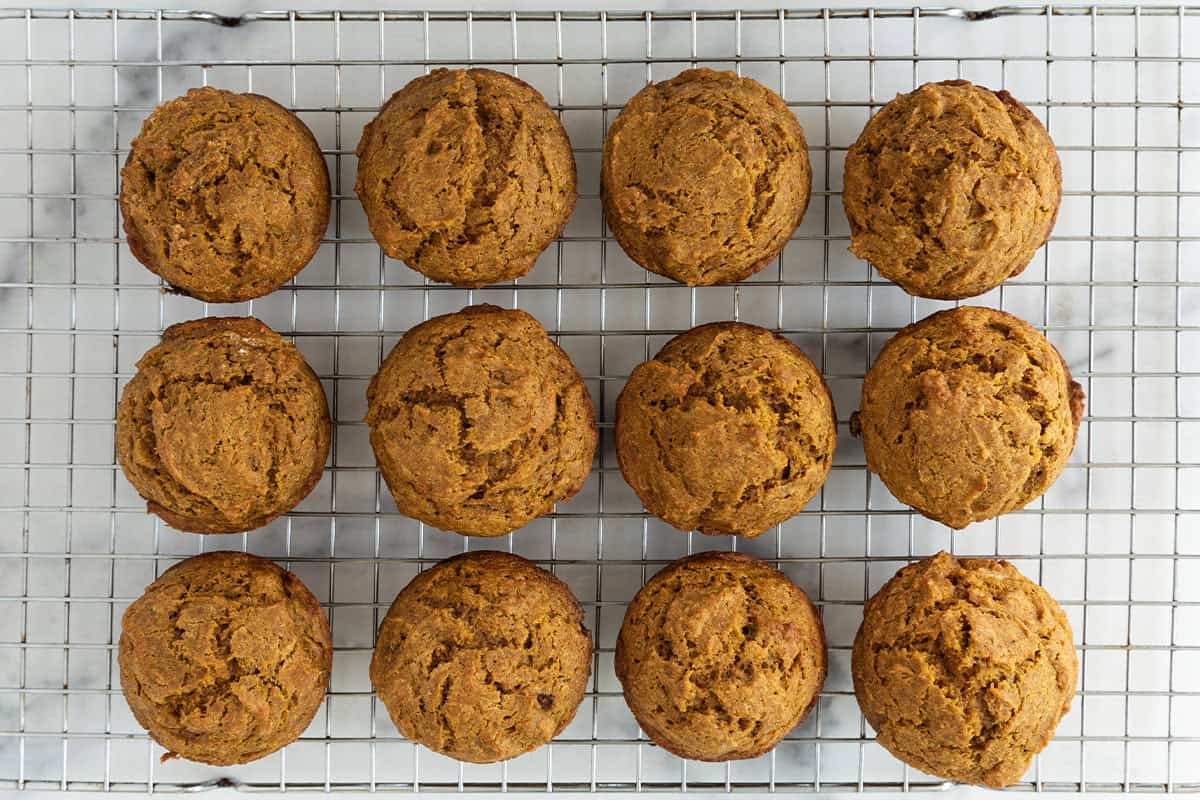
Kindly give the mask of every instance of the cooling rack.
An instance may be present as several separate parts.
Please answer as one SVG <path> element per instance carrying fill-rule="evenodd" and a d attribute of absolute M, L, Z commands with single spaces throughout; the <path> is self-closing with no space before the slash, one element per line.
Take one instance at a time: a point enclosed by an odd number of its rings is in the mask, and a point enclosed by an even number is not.
<path fill-rule="evenodd" d="M 1018 789 L 1188 792 L 1200 789 L 1200 7 L 1037 6 L 970 12 L 952 8 L 670 13 L 267 12 L 234 19 L 197 11 L 0 11 L 0 787 L 156 791 L 230 784 L 245 788 L 543 791 L 780 791 L 938 788 L 941 782 L 900 765 L 875 743 L 853 700 L 848 653 L 865 598 L 904 563 L 940 549 L 1007 557 L 1061 600 L 1073 623 L 1083 671 L 1073 709 Z M 947 304 L 909 298 L 850 255 L 839 195 L 844 151 L 880 104 L 922 82 L 955 77 L 1011 90 L 1046 122 L 1063 157 L 1065 193 L 1055 234 L 1024 274 L 976 301 L 1010 310 L 1047 332 L 1090 395 L 1072 463 L 1045 497 L 1027 509 L 955 534 L 908 512 L 869 473 L 846 424 L 870 359 L 894 330 Z M 376 471 L 362 422 L 366 382 L 400 333 L 421 320 L 481 300 L 527 309 L 542 321 L 579 366 L 598 405 L 603 445 L 585 490 L 555 513 L 502 540 L 476 541 L 427 529 L 397 514 Z M 386 96 L 417 75 L 440 65 L 481 64 L 516 73 L 539 88 L 560 114 L 575 147 L 582 196 L 570 225 L 525 279 L 475 292 L 430 283 L 379 253 L 352 190 L 358 133 Z M 801 515 L 751 541 L 681 534 L 647 517 L 617 471 L 610 432 L 614 400 L 630 370 L 677 331 L 728 317 L 773 327 L 799 343 L 824 369 L 838 406 L 840 445 L 828 484 Z M 207 314 L 254 314 L 296 342 L 323 379 L 337 427 L 330 464 L 318 489 L 291 515 L 247 536 L 203 537 L 175 533 L 148 515 L 114 463 L 114 405 L 137 360 L 167 324 Z M 403 741 L 370 691 L 366 667 L 381 613 L 415 571 L 470 546 L 512 549 L 554 570 L 582 599 L 597 646 L 592 685 L 575 721 L 552 745 L 503 765 L 462 765 Z M 334 625 L 335 663 L 328 700 L 300 741 L 257 763 L 224 769 L 168 760 L 134 722 L 120 694 L 114 647 L 124 606 L 173 561 L 201 550 L 240 548 L 285 562 L 321 597 Z M 780 92 L 805 126 L 814 167 L 813 203 L 779 261 L 737 286 L 686 289 L 635 267 L 605 231 L 598 196 L 599 152 L 607 125 L 639 86 L 697 63 L 741 71 Z M 254 303 L 218 307 L 168 294 L 124 247 L 116 201 L 117 175 L 132 136 L 156 103 L 202 83 L 267 94 L 296 110 L 317 135 L 330 165 L 336 202 L 324 247 L 293 283 Z M 815 713 L 768 756 L 729 764 L 683 762 L 645 741 L 624 705 L 612 669 L 612 649 L 625 605 L 649 573 L 682 554 L 701 549 L 741 549 L 777 562 L 819 605 L 829 637 L 831 673 Z"/>

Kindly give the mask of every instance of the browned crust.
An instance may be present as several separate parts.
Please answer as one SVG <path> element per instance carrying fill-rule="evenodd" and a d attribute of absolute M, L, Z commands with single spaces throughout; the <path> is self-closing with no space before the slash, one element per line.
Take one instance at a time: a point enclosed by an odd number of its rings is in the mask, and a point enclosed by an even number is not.
<path fill-rule="evenodd" d="M 1066 360 L 1050 340 L 1042 335 L 1058 357 L 1064 371 L 1068 389 L 1068 400 L 1076 436 L 1082 420 L 1086 397 L 1081 385 L 1073 377 Z M 938 317 L 955 314 L 961 308 L 972 308 L 972 306 L 963 306 L 939 311 L 905 326 L 890 337 L 874 360 L 879 360 L 888 349 L 904 336 L 912 334 L 915 329 Z M 1021 327 L 1033 327 L 1026 321 L 1007 311 L 988 307 L 976 306 L 973 308 L 983 308 Z M 856 438 L 859 433 L 856 410 L 852 416 L 850 431 Z"/>
<path fill-rule="evenodd" d="M 333 648 L 331 628 L 327 615 L 311 591 L 294 573 L 271 560 L 239 551 L 211 551 L 187 558 L 174 564 L 146 587 L 145 591 L 149 591 L 157 583 L 185 564 L 196 566 L 212 562 L 221 567 L 229 555 L 239 556 L 263 566 L 268 566 L 282 573 L 285 590 L 290 598 L 299 600 L 305 613 L 319 621 L 322 637 L 320 644 L 323 658 L 322 664 L 326 678 L 326 693 L 333 664 Z M 219 766 L 225 766 L 249 763 L 285 747 L 289 742 L 284 742 L 273 750 L 249 754 L 226 760 L 204 760 L 199 762 Z M 153 721 L 143 717 L 135 705 L 130 704 L 129 709 L 136 722 L 154 738 L 151 728 Z M 175 758 L 197 759 L 192 756 L 169 750 L 160 756 L 160 762 L 164 763 Z M 302 726 L 298 726 L 300 732 L 307 728 L 320 709 L 320 705 L 314 707 Z M 118 662 L 122 658 L 118 641 Z M 124 640 L 126 634 L 123 630 L 119 640 Z M 124 673 L 123 668 L 118 664 L 118 671 Z M 128 606 L 122 620 L 128 613 Z"/>
<path fill-rule="evenodd" d="M 1037 116 L 1006 90 L 995 90 L 976 84 L 964 79 L 951 79 L 942 81 L 930 82 L 921 85 L 964 86 L 973 86 L 994 95 L 1003 103 L 1011 115 L 1030 122 L 1039 133 L 1045 149 L 1053 155 L 1056 192 L 1053 211 L 1046 223 L 1040 244 L 1035 248 L 1035 252 L 1047 243 L 1055 225 L 1061 206 L 1062 192 L 1062 166 L 1056 147 L 1045 126 Z M 984 292 L 961 291 L 963 292 L 929 290 L 918 293 L 905 286 L 900 286 L 906 293 L 931 299 L 948 300 L 960 300 L 978 296 Z M 1001 285 L 1004 281 L 1017 276 L 1025 271 L 1033 259 L 1032 255 L 1030 260 L 1016 268 L 996 285 Z M 859 228 L 853 220 L 848 220 L 853 235 Z M 919 90 L 921 86 L 902 96 L 908 96 Z M 859 138 L 867 129 L 868 122 Z"/>
<path fill-rule="evenodd" d="M 515 568 L 524 572 L 554 595 L 563 607 L 572 610 L 571 616 L 584 634 L 582 638 L 584 654 L 581 660 L 588 666 L 582 679 L 581 695 L 585 692 L 590 673 L 594 647 L 591 633 L 585 625 L 583 607 L 567 585 L 559 578 L 530 560 L 516 554 L 491 550 L 465 552 L 442 561 L 430 568 L 419 573 L 397 594 L 380 625 L 380 633 L 394 609 L 399 608 L 411 597 L 421 591 L 445 569 L 458 562 L 470 562 L 483 571 L 499 568 Z M 581 702 L 570 708 L 569 712 L 556 722 L 556 727 L 547 741 L 500 759 L 476 759 L 459 752 L 453 757 L 472 763 L 491 763 L 531 752 L 559 735 L 576 717 Z M 370 665 L 372 688 L 377 687 L 376 660 L 380 651 L 375 649 Z M 421 740 L 420 731 L 401 731 L 404 735 L 426 746 L 427 742 Z M 399 730 L 401 723 L 393 716 L 393 721 Z M 387 701 L 381 696 L 381 700 L 387 709 Z"/>
<path fill-rule="evenodd" d="M 1086 395 L 1081 386 L 1073 377 L 1066 360 L 1050 340 L 1026 321 L 1006 311 L 982 306 L 961 306 L 953 308 L 944 309 L 905 326 L 888 339 L 872 364 L 881 360 L 886 352 L 912 334 L 917 329 L 938 317 L 954 315 L 964 309 L 982 309 L 994 314 L 1003 320 L 1017 327 L 1032 329 L 1044 339 L 1061 363 L 1067 387 L 1067 400 L 1073 423 L 1073 435 L 1069 452 L 1074 450 L 1085 407 Z M 861 438 L 860 410 L 852 413 L 849 422 L 849 433 L 856 438 Z M 878 472 L 867 457 L 866 469 L 870 472 Z M 944 520 L 934 520 L 948 525 Z M 918 510 L 923 516 L 932 517 Z M 866 380 L 862 390 L 866 392 Z M 961 528 L 966 526 L 949 526 Z"/>
<path fill-rule="evenodd" d="M 994 95 L 1009 109 L 1010 113 L 1032 123 L 1040 133 L 1046 149 L 1054 155 L 1054 168 L 1056 191 L 1054 209 L 1047 222 L 1039 248 L 1047 243 L 1055 225 L 1061 207 L 1062 191 L 1062 169 L 1056 146 L 1041 120 L 1022 103 L 1006 90 L 993 90 L 987 87 L 978 86 Z M 932 299 L 957 300 L 978 296 L 978 293 L 964 293 L 946 292 L 944 293 L 921 295 Z M 939 81 L 938 85 L 961 86 L 972 85 L 970 81 L 963 79 Z M 1023 273 L 1032 262 L 1032 259 L 1010 273 L 1005 280 L 1015 277 Z"/>
<path fill-rule="evenodd" d="M 1058 155 L 1056 147 L 1046 128 L 1039 118 L 1006 90 L 992 91 L 1014 113 L 1031 122 L 1041 134 L 1044 140 L 1046 148 L 1054 155 L 1054 167 L 1056 190 L 1054 209 L 1048 220 L 1043 238 L 1039 248 L 1047 243 L 1054 227 L 1061 207 L 1062 191 L 1062 173 L 1061 160 Z M 1028 267 L 1032 260 L 1009 275 L 1009 279 L 1019 275 Z"/>
<path fill-rule="evenodd" d="M 405 337 L 444 317 L 464 315 L 505 315 L 515 312 L 527 316 L 542 330 L 551 346 L 573 370 L 574 377 L 567 387 L 581 387 L 588 402 L 584 403 L 589 443 L 588 448 L 594 454 L 599 442 L 599 433 L 596 421 L 595 409 L 585 382 L 569 356 L 534 317 L 522 309 L 507 309 L 487 303 L 468 306 L 458 311 L 433 317 L 411 328 Z M 569 501 L 583 488 L 590 473 L 590 467 L 568 490 L 563 496 L 535 515 L 530 521 L 551 512 L 557 503 Z M 461 526 L 462 530 L 454 531 L 463 535 L 482 538 L 493 538 L 506 535 L 514 530 L 500 530 Z M 390 490 L 392 482 L 391 474 L 392 466 L 389 460 L 381 460 L 373 445 L 379 469 Z M 393 354 L 389 353 L 369 383 L 367 391 L 368 400 L 375 394 L 377 385 L 387 360 Z M 413 516 L 424 523 L 438 527 L 440 522 Z M 408 515 L 411 510 L 403 510 Z"/>
<path fill-rule="evenodd" d="M 519 78 L 500 71 L 486 68 L 472 68 L 463 70 L 452 70 L 470 74 L 485 73 L 503 80 L 521 89 L 529 91 L 542 100 L 551 113 L 556 131 L 567 144 L 567 153 L 570 163 L 569 201 L 561 212 L 561 218 L 543 247 L 542 252 L 561 236 L 578 202 L 578 166 L 574 156 L 574 150 L 559 113 L 555 113 L 543 95 L 535 87 Z M 394 103 L 400 100 L 412 82 L 393 93 L 376 114 L 364 127 L 355 150 L 355 156 L 361 159 L 369 145 L 372 132 L 386 110 Z M 531 271 L 536 263 L 536 256 L 527 270 L 499 280 L 481 280 L 477 281 L 429 279 L 467 288 L 477 288 L 521 277 Z M 399 258 L 398 254 L 388 253 L 390 257 Z"/>
<path fill-rule="evenodd" d="M 268 97 L 254 93 L 240 93 L 240 96 L 271 106 L 283 112 L 294 131 L 307 141 L 318 155 L 324 182 L 324 191 L 319 193 L 320 206 L 313 221 L 311 243 L 298 261 L 299 266 L 288 279 L 299 273 L 311 260 L 319 249 L 331 215 L 331 185 L 327 165 L 321 151 L 319 143 L 312 132 L 295 113 Z M 237 291 L 192 291 L 168 282 L 170 292 L 208 302 L 223 303 L 243 302 L 265 296 L 281 286 L 282 282 L 265 292 Z M 127 198 L 122 190 L 118 196 L 122 214 L 122 227 L 126 237 L 126 243 L 135 259 L 153 273 L 159 274 L 152 257 L 133 226 L 126 211 Z M 124 166 L 131 164 L 138 141 L 135 136 Z"/>
<path fill-rule="evenodd" d="M 948 557 L 952 559 L 962 568 L 968 570 L 979 567 L 1000 567 L 1013 570 L 1031 586 L 1046 596 L 1058 610 L 1062 622 L 1066 624 L 1070 639 L 1070 621 L 1055 598 L 1042 586 L 1025 577 L 1011 562 L 1003 559 L 971 558 L 961 558 L 942 551 L 933 555 L 911 562 L 900 569 L 864 603 L 864 621 L 860 624 L 851 647 L 851 676 L 859 705 L 865 719 L 874 730 L 879 731 L 887 719 L 874 708 L 869 708 L 862 703 L 863 689 L 865 679 L 858 663 L 859 654 L 867 645 L 866 620 L 869 613 L 881 600 L 887 590 L 909 574 L 928 567 L 933 560 Z M 1058 719 L 1059 724 L 1069 710 L 1074 696 L 1074 688 L 1077 684 L 1079 667 L 1077 658 L 1072 658 L 1069 684 L 1073 689 L 1068 693 Z M 1003 788 L 1004 782 L 995 782 L 986 784 L 992 788 Z M 903 760 L 901 754 L 893 753 L 898 759 Z"/>
<path fill-rule="evenodd" d="M 832 457 L 836 447 L 837 415 L 835 403 L 830 389 L 821 371 L 800 347 L 790 340 L 777 332 L 746 323 L 731 320 L 707 323 L 697 326 L 677 335 L 667 342 L 652 359 L 653 360 L 674 342 L 682 337 L 712 329 L 719 331 L 728 330 L 745 329 L 755 331 L 767 331 L 779 341 L 785 344 L 796 354 L 812 367 L 820 382 L 822 388 L 829 399 L 832 427 L 835 433 L 835 447 L 830 453 L 829 467 L 826 471 L 825 480 L 832 466 Z M 620 447 L 615 447 L 618 465 L 624 480 L 633 490 L 645 507 L 646 499 L 638 492 L 630 478 L 632 468 L 628 465 Z M 614 405 L 614 440 L 619 441 L 618 431 L 622 421 L 622 408 L 621 397 L 628 386 L 627 381 Z M 667 520 L 663 520 L 679 531 L 686 530 L 675 525 Z"/>
<path fill-rule="evenodd" d="M 770 262 L 778 258 L 790 240 L 791 235 L 801 223 L 811 201 L 812 167 L 802 126 L 796 121 L 800 140 L 804 147 L 803 154 L 807 166 L 808 184 L 805 188 L 803 200 L 798 209 L 794 222 L 790 227 L 789 236 L 785 238 L 770 252 L 757 261 L 744 267 L 739 271 L 707 281 L 686 285 L 727 285 L 737 283 L 764 269 Z M 624 226 L 610 224 L 618 216 L 611 205 L 611 199 L 606 180 L 601 179 L 600 192 L 601 203 L 606 227 L 626 254 L 637 264 L 650 272 L 678 281 L 679 279 L 645 257 L 634 257 L 641 254 L 635 243 L 627 234 Z M 706 68 L 694 68 L 685 70 L 672 78 L 658 83 L 650 82 L 637 93 L 640 94 L 654 87 L 690 76 L 702 76 L 723 73 Z M 795 120 L 785 102 L 776 93 L 751 78 L 737 77 L 742 80 L 758 85 L 765 90 L 768 103 Z M 607 132 L 602 150 L 602 165 L 608 161 L 610 148 Z"/>
<path fill-rule="evenodd" d="M 323 387 L 316 373 L 297 350 L 297 355 L 303 368 L 320 390 L 319 395 L 324 412 L 321 424 L 323 446 L 314 456 L 312 468 L 309 476 L 289 505 L 275 513 L 257 517 L 243 525 L 223 525 L 218 522 L 201 520 L 177 514 L 152 501 L 147 501 L 147 513 L 157 516 L 173 528 L 182 532 L 201 534 L 227 534 L 247 532 L 263 527 L 287 513 L 306 498 L 318 484 L 323 474 L 332 439 L 332 426 Z M 209 317 L 177 323 L 164 330 L 162 342 L 198 338 L 229 331 L 250 339 L 282 339 L 277 332 L 254 317 L 231 318 Z"/>
<path fill-rule="evenodd" d="M 775 571 L 794 587 L 795 593 L 804 601 L 817 623 L 815 627 L 819 642 L 821 657 L 820 673 L 810 702 L 799 714 L 788 728 L 794 728 L 807 718 L 819 701 L 821 690 L 828 675 L 827 641 L 821 617 L 808 595 L 785 574 L 766 561 L 740 552 L 716 551 L 705 551 L 680 558 L 670 564 L 643 585 L 648 587 L 659 575 L 690 564 L 734 562 L 762 565 Z M 614 653 L 614 671 L 623 689 L 627 706 L 644 732 L 660 747 L 681 758 L 709 762 L 750 759 L 756 758 L 768 752 L 778 745 L 779 741 L 770 742 L 760 748 L 752 748 L 719 758 L 713 758 L 697 750 L 676 746 L 654 735 L 655 727 L 624 690 L 628 670 L 627 659 L 622 636 L 618 635 Z"/>

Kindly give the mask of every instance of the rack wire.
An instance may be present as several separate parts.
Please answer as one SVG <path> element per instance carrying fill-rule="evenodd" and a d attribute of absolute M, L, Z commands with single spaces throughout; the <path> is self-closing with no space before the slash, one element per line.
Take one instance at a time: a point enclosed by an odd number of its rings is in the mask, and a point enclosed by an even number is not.
<path fill-rule="evenodd" d="M 640 13 L 266 12 L 233 18 L 197 11 L 0 10 L 0 787 L 150 791 L 223 785 L 262 790 L 733 791 L 928 789 L 942 784 L 897 762 L 876 744 L 853 699 L 848 654 L 865 599 L 902 564 L 940 549 L 1008 558 L 1050 589 L 1070 614 L 1083 667 L 1074 707 L 1019 789 L 1191 792 L 1200 788 L 1200 6 L 1031 6 L 971 12 L 953 8 Z M 851 256 L 839 196 L 843 155 L 870 114 L 898 92 L 951 76 L 1009 89 L 1046 121 L 1064 162 L 1064 201 L 1055 235 L 1024 274 L 976 301 L 1015 312 L 1048 333 L 1091 398 L 1072 462 L 1046 496 L 1029 508 L 956 534 L 907 511 L 870 475 L 846 425 L 867 366 L 888 335 L 946 304 L 910 298 Z M 397 513 L 375 469 L 363 424 L 365 384 L 392 343 L 415 322 L 482 300 L 527 309 L 542 321 L 579 366 L 598 405 L 603 446 L 587 486 L 576 499 L 505 539 L 479 542 L 428 529 Z M 436 65 L 492 65 L 533 83 L 560 114 L 574 143 L 582 194 L 573 220 L 527 278 L 474 292 L 431 283 L 379 253 L 352 192 L 358 132 L 391 92 Z M 614 400 L 630 370 L 677 331 L 727 317 L 770 326 L 798 342 L 823 368 L 838 404 L 839 450 L 828 484 L 801 515 L 751 541 L 680 534 L 647 517 L 617 471 L 610 432 Z M 336 426 L 331 463 L 318 489 L 288 517 L 240 538 L 178 534 L 147 515 L 113 459 L 114 405 L 137 360 L 167 324 L 207 314 L 254 314 L 295 341 L 324 380 Z M 550 746 L 502 765 L 463 765 L 402 740 L 371 693 L 366 668 L 381 612 L 415 571 L 466 548 L 509 548 L 551 568 L 582 598 L 597 647 L 590 690 L 573 724 Z M 696 63 L 740 71 L 779 91 L 806 127 L 814 169 L 813 204 L 778 262 L 736 287 L 683 288 L 636 268 L 606 232 L 598 199 L 599 153 L 606 127 L 640 85 Z M 168 761 L 132 719 L 120 693 L 114 647 L 124 606 L 177 558 L 232 547 L 275 558 L 297 572 L 325 604 L 333 625 L 336 658 L 328 700 L 300 742 L 254 764 L 225 769 Z M 132 136 L 155 104 L 200 83 L 265 93 L 297 111 L 319 138 L 333 175 L 334 217 L 320 253 L 293 283 L 253 303 L 219 307 L 168 294 L 123 246 L 116 179 Z M 612 669 L 612 648 L 626 602 L 657 567 L 698 549 L 741 549 L 774 561 L 813 596 L 827 627 L 831 671 L 815 713 L 770 754 L 751 761 L 708 765 L 676 759 L 645 740 L 624 705 Z"/>

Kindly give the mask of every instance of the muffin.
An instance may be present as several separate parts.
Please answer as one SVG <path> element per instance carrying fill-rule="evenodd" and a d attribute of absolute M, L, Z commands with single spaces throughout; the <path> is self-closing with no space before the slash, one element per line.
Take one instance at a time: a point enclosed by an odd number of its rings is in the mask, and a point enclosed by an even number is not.
<path fill-rule="evenodd" d="M 575 165 L 569 140 L 557 116 L 536 89 L 511 76 L 488 69 L 438 70 L 413 80 L 394 94 L 365 128 L 356 151 L 359 159 L 355 189 L 367 214 L 370 230 L 384 252 L 433 280 L 474 287 L 514 279 L 529 272 L 541 252 L 561 233 L 577 198 Z"/>
<path fill-rule="evenodd" d="M 451 558 L 416 576 L 397 596 L 382 623 L 370 667 L 371 682 L 398 730 L 406 737 L 444 755 L 475 763 L 489 763 L 513 758 L 546 744 L 569 724 L 583 698 L 590 672 L 592 647 L 580 605 L 567 586 L 551 574 L 519 556 L 493 551 L 476 551 Z"/>
<path fill-rule="evenodd" d="M 950 780 L 998 788 L 1017 782 L 1025 772 L 1033 756 L 1044 748 L 1069 707 L 1075 690 L 1077 663 L 1069 620 L 1054 599 L 1007 562 L 979 559 L 958 559 L 943 552 L 902 569 L 868 601 L 852 652 L 852 673 L 857 700 L 879 743 L 900 760 L 924 772 Z"/>
<path fill-rule="evenodd" d="M 1053 143 L 1042 123 L 1006 91 L 994 92 L 961 79 L 927 84 L 886 104 L 867 124 L 845 159 L 843 202 L 851 233 L 850 252 L 870 262 L 883 276 L 898 283 L 909 295 L 954 300 L 982 294 L 1024 270 L 1052 230 L 1061 199 L 1061 166 Z"/>
<path fill-rule="evenodd" d="M 121 172 L 120 202 L 127 242 L 134 257 L 178 291 L 207 302 L 236 303 L 268 294 L 293 277 L 317 252 L 330 215 L 330 184 L 325 161 L 311 132 L 294 114 L 268 98 L 205 87 L 162 104 L 146 119 Z"/>
<path fill-rule="evenodd" d="M 691 286 L 738 282 L 761 269 L 779 254 L 802 218 L 809 202 L 811 175 L 805 138 L 800 124 L 779 96 L 754 80 L 733 73 L 692 68 L 665 82 L 648 85 L 631 99 L 609 129 L 603 150 L 602 197 L 607 224 L 628 256 L 644 268 Z"/>
<path fill-rule="evenodd" d="M 778 570 L 758 559 L 732 552 L 707 552 L 677 560 L 658 572 L 638 593 L 626 612 L 616 645 L 615 669 L 628 705 L 643 731 L 658 745 L 680 757 L 708 761 L 754 758 L 770 750 L 807 715 L 815 704 L 827 670 L 823 626 L 806 594 Z"/>
<path fill-rule="evenodd" d="M 323 701 L 330 674 L 333 654 L 329 625 L 316 599 L 296 576 L 265 559 L 239 552 L 214 552 L 189 558 L 166 571 L 124 612 L 119 643 L 120 687 L 135 718 L 168 753 L 162 758 L 180 757 L 213 765 L 241 764 L 263 757 L 296 740 L 307 727 Z"/>
<path fill-rule="evenodd" d="M 591 398 L 575 367 L 534 318 L 524 311 L 479 305 L 432 319 L 411 329 L 394 347 L 369 385 L 367 422 L 376 459 L 400 512 L 443 530 L 478 536 L 499 536 L 517 529 L 575 494 L 586 481 L 598 440 Z"/>
<path fill-rule="evenodd" d="M 877 473 L 895 497 L 930 518 L 956 529 L 1021 508 L 1044 493 L 1060 474 L 1073 449 L 1083 410 L 1084 394 L 1054 346 L 1026 322 L 1004 312 L 978 307 L 961 307 L 937 313 L 900 331 L 887 343 L 864 378 L 861 410 L 851 418 L 851 431 L 862 436 L 868 470 Z"/>
<path fill-rule="evenodd" d="M 116 454 L 127 479 L 147 502 L 147 508 L 177 530 L 198 533 L 235 533 L 259 528 L 297 505 L 319 482 L 330 444 L 330 422 L 322 385 L 297 349 L 255 318 L 206 318 L 173 325 L 164 332 L 162 341 L 139 359 L 137 372 L 124 389 L 116 415 Z"/>
<path fill-rule="evenodd" d="M 617 400 L 615 434 L 617 456 L 621 471 L 648 511 L 678 529 L 752 537 L 798 513 L 818 491 L 829 473 L 836 441 L 836 418 L 831 396 L 818 370 L 795 344 L 762 328 L 733 321 L 702 325 L 670 340 L 654 358 L 636 367 Z"/>

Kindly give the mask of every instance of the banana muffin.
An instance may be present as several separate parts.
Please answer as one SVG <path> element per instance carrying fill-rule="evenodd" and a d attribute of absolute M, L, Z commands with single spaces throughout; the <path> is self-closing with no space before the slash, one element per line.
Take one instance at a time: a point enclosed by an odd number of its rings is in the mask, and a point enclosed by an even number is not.
<path fill-rule="evenodd" d="M 602 166 L 602 199 L 608 227 L 629 257 L 644 268 L 691 286 L 739 282 L 762 268 L 779 254 L 805 213 L 809 201 L 811 172 L 803 129 L 780 97 L 754 80 L 732 73 L 692 68 L 665 82 L 648 85 L 631 99 L 609 129 L 604 146 Z"/>
<path fill-rule="evenodd" d="M 139 359 L 137 372 L 124 389 L 117 412 L 116 454 L 128 480 L 147 502 L 147 509 L 178 530 L 199 533 L 235 533 L 262 527 L 300 502 L 319 482 L 330 445 L 331 426 L 322 385 L 297 349 L 255 318 L 206 318 L 173 325 L 163 333 L 162 341 Z"/>
<path fill-rule="evenodd" d="M 479 304 L 429 320 L 409 330 L 390 352 L 368 387 L 367 423 L 376 458 L 400 512 L 435 527 L 467 535 L 494 536 L 505 534 L 552 510 L 555 503 L 572 497 L 584 484 L 596 449 L 597 433 L 590 395 L 572 363 L 531 314 Z"/>
<path fill-rule="evenodd" d="M 371 232 L 386 254 L 432 279 L 462 286 L 479 286 L 514 279 L 529 272 L 541 252 L 560 234 L 574 207 L 577 198 L 575 164 L 569 140 L 557 116 L 536 89 L 514 77 L 488 69 L 439 69 L 412 81 L 395 93 L 365 128 L 356 151 L 359 159 L 355 189 L 367 214 Z"/>
<path fill-rule="evenodd" d="M 296 576 L 265 559 L 239 552 L 214 552 L 189 558 L 166 571 L 124 612 L 119 643 L 119 666 L 122 691 L 135 718 L 167 752 L 162 758 L 178 757 L 214 765 L 241 764 L 263 757 L 296 740 L 310 723 L 324 698 L 331 670 L 333 651 L 329 625 L 316 599 Z"/>
<path fill-rule="evenodd" d="M 754 758 L 770 750 L 807 715 L 815 704 L 827 670 L 823 626 L 806 594 L 780 571 L 758 559 L 732 552 L 707 552 L 677 560 L 660 571 L 640 590 L 626 612 L 616 645 L 615 669 L 628 705 L 643 731 L 658 745 L 681 757 L 707 761 Z"/>
<path fill-rule="evenodd" d="M 857 700 L 880 745 L 906 763 L 929 774 L 959 782 L 999 788 L 1019 781 L 1035 755 L 1044 748 L 1070 705 L 1076 686 L 1077 661 L 1068 618 L 1052 597 L 1006 561 L 959 559 L 943 552 L 902 569 L 868 601 L 852 652 L 852 673 Z"/>
<path fill-rule="evenodd" d="M 1073 449 L 1083 410 L 1084 394 L 1055 347 L 1029 324 L 1007 313 L 981 307 L 961 307 L 937 313 L 901 330 L 886 344 L 864 379 L 861 410 L 851 417 L 851 431 L 862 436 L 868 470 L 877 473 L 895 497 L 930 518 L 956 529 L 1021 508 L 1044 493 L 1060 474 Z"/>
<path fill-rule="evenodd" d="M 1051 232 L 1061 200 L 1061 166 L 1055 147 L 1043 124 L 1006 91 L 994 92 L 961 79 L 927 84 L 908 94 L 898 96 L 872 117 L 846 156 L 843 201 L 851 232 L 851 252 L 871 263 L 883 276 L 898 283 L 907 293 L 929 298 L 956 299 L 982 294 L 1024 270 Z"/>
<path fill-rule="evenodd" d="M 702 325 L 671 339 L 653 359 L 636 367 L 617 400 L 615 432 L 617 456 L 621 471 L 648 511 L 681 530 L 752 537 L 798 513 L 819 490 L 830 470 L 837 436 L 836 418 L 830 393 L 817 369 L 796 344 L 765 329 L 735 321 Z"/>
<path fill-rule="evenodd" d="M 398 730 L 408 738 L 446 756 L 476 763 L 490 763 L 515 757 L 546 744 L 569 724 L 584 696 L 591 668 L 592 638 L 583 623 L 583 610 L 567 586 L 554 576 L 518 555 L 480 550 L 449 559 L 416 576 L 397 596 L 381 625 L 370 668 L 370 680 Z"/>
<path fill-rule="evenodd" d="M 160 105 L 145 121 L 121 172 L 120 203 L 129 250 L 140 262 L 180 292 L 207 302 L 236 303 L 266 295 L 296 275 L 317 252 L 330 215 L 330 187 L 326 164 L 313 134 L 294 114 L 268 98 L 205 87 Z"/>

